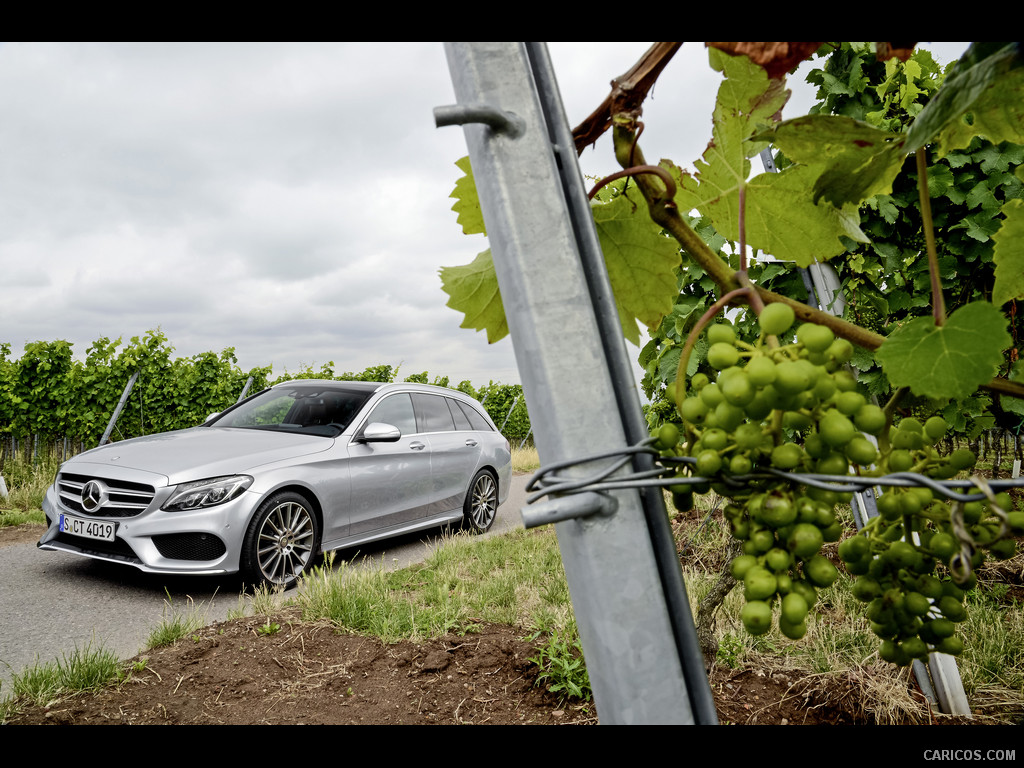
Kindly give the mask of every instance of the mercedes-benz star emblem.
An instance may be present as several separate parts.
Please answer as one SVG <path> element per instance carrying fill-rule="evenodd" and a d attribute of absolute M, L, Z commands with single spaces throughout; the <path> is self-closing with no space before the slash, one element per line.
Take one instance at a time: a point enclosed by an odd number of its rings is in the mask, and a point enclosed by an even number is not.
<path fill-rule="evenodd" d="M 82 487 L 82 506 L 85 511 L 92 512 L 104 505 L 108 499 L 108 490 L 104 484 L 96 480 L 90 480 Z"/>

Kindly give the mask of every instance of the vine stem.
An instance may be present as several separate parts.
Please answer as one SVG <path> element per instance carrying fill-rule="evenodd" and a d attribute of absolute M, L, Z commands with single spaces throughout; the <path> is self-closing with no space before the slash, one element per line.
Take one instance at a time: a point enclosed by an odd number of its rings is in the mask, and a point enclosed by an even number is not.
<path fill-rule="evenodd" d="M 745 276 L 747 272 L 746 230 L 745 225 L 745 183 L 740 183 L 738 191 L 738 218 L 739 238 L 739 266 L 740 264 L 739 273 Z M 761 312 L 755 307 L 755 310 L 759 316 Z"/>
<path fill-rule="evenodd" d="M 883 409 L 886 420 L 885 426 L 878 438 L 879 447 L 883 452 L 888 451 L 890 447 L 889 438 L 889 431 L 892 425 L 896 407 L 901 400 L 909 391 L 909 387 L 904 387 L 899 388 L 893 393 Z"/>
<path fill-rule="evenodd" d="M 670 200 L 675 197 L 676 188 L 675 181 L 665 169 L 658 166 L 640 165 L 627 168 L 609 175 L 600 180 L 591 190 L 587 198 L 592 200 L 598 191 L 609 183 L 620 178 L 646 173 L 656 175 L 663 180 L 666 186 L 666 195 Z"/>
<path fill-rule="evenodd" d="M 927 167 L 926 152 L 923 147 L 916 150 L 916 161 L 918 176 L 919 197 L 922 216 L 922 225 L 925 237 L 932 296 L 933 316 L 935 325 L 939 327 L 944 324 L 946 316 L 937 260 L 937 255 L 927 179 Z"/>
<path fill-rule="evenodd" d="M 751 293 L 751 288 L 742 287 L 730 291 L 717 300 L 703 313 L 689 333 L 682 349 L 677 367 L 677 375 L 675 380 L 677 411 L 686 391 L 686 372 L 690 355 L 696 342 L 707 323 L 719 313 L 728 304 L 741 295 Z"/>

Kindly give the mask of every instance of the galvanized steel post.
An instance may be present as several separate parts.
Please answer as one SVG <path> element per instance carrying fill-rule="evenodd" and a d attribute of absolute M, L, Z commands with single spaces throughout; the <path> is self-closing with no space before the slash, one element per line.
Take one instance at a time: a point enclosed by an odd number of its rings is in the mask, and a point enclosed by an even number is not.
<path fill-rule="evenodd" d="M 580 257 L 580 227 L 590 226 L 587 236 L 596 242 L 592 221 L 573 220 L 559 173 L 570 166 L 580 190 L 583 182 L 571 147 L 552 138 L 569 134 L 559 99 L 539 99 L 534 75 L 550 65 L 541 44 L 505 43 L 447 43 L 446 51 L 459 105 L 435 110 L 438 125 L 463 124 L 502 297 L 542 463 L 576 459 L 602 451 L 625 449 L 631 427 L 624 426 L 623 407 L 640 411 L 634 383 L 631 402 L 624 407 L 606 356 L 607 338 L 602 338 L 598 314 L 616 311 L 613 304 L 594 307 L 594 274 L 587 274 Z M 605 724 L 715 722 L 709 687 L 699 657 L 686 659 L 669 606 L 680 595 L 671 595 L 673 578 L 659 572 L 641 493 L 635 489 L 613 492 L 596 513 L 555 524 L 600 720 Z"/>

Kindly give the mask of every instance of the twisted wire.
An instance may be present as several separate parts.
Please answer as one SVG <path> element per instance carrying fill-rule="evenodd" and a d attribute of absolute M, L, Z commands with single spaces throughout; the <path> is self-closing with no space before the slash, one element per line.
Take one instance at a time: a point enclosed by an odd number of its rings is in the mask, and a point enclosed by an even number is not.
<path fill-rule="evenodd" d="M 531 504 L 550 494 L 566 494 L 618 490 L 647 487 L 698 486 L 720 482 L 739 496 L 753 483 L 773 479 L 840 493 L 860 493 L 875 487 L 927 487 L 937 494 L 954 502 L 965 503 L 990 499 L 994 493 L 1024 485 L 1024 477 L 982 481 L 978 478 L 939 480 L 914 472 L 901 472 L 878 476 L 858 475 L 843 476 L 786 471 L 770 468 L 742 475 L 722 475 L 715 477 L 677 474 L 680 468 L 695 465 L 697 459 L 690 457 L 663 457 L 653 448 L 654 438 L 649 438 L 633 446 L 542 466 L 527 484 L 527 503 Z M 620 472 L 638 452 L 652 454 L 660 467 L 642 472 Z M 590 466 L 588 476 L 571 476 L 558 473 L 604 460 L 608 461 L 605 467 L 595 472 Z M 979 492 L 966 492 L 973 488 L 981 488 Z"/>

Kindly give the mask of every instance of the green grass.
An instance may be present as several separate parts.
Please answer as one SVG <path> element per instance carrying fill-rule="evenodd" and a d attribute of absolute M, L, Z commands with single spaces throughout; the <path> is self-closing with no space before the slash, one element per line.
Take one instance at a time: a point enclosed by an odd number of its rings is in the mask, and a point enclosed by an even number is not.
<path fill-rule="evenodd" d="M 76 649 L 69 654 L 63 654 L 59 660 L 45 663 L 38 662 L 12 677 L 10 697 L 0 701 L 0 722 L 4 721 L 19 705 L 26 703 L 45 706 L 60 697 L 75 692 L 95 690 L 124 679 L 126 673 L 123 664 L 114 653 L 100 646 L 90 645 L 83 649 Z"/>
<path fill-rule="evenodd" d="M 0 528 L 7 527 L 13 527 L 25 524 L 46 525 L 46 520 L 45 515 L 41 509 L 32 509 L 25 511 L 15 509 L 9 510 L 0 510 Z M 4 500 L 0 499 L 0 504 L 4 503 Z"/>
<path fill-rule="evenodd" d="M 324 567 L 314 569 L 295 598 L 307 620 L 327 619 L 346 631 L 376 635 L 389 642 L 404 639 L 415 640 L 451 632 L 471 632 L 480 621 L 511 624 L 542 629 L 565 629 L 571 621 L 571 609 L 553 531 L 526 532 L 520 529 L 501 536 L 479 539 L 461 534 L 446 537 L 424 563 L 389 573 L 380 568 L 358 568 L 344 564 L 332 570 L 330 560 Z"/>
<path fill-rule="evenodd" d="M 151 649 L 169 646 L 181 639 L 192 636 L 208 624 L 208 617 L 204 611 L 196 607 L 193 600 L 189 597 L 185 609 L 176 608 L 168 592 L 164 608 L 163 617 L 159 623 L 151 632 L 146 642 L 146 647 Z"/>
<path fill-rule="evenodd" d="M 53 482 L 61 462 L 59 454 L 44 454 L 34 461 L 30 456 L 6 456 L 0 471 L 8 491 L 8 496 L 4 498 L 0 497 L 0 527 L 20 525 L 26 523 L 34 523 L 45 524 L 45 516 L 40 508 L 47 489 Z"/>

